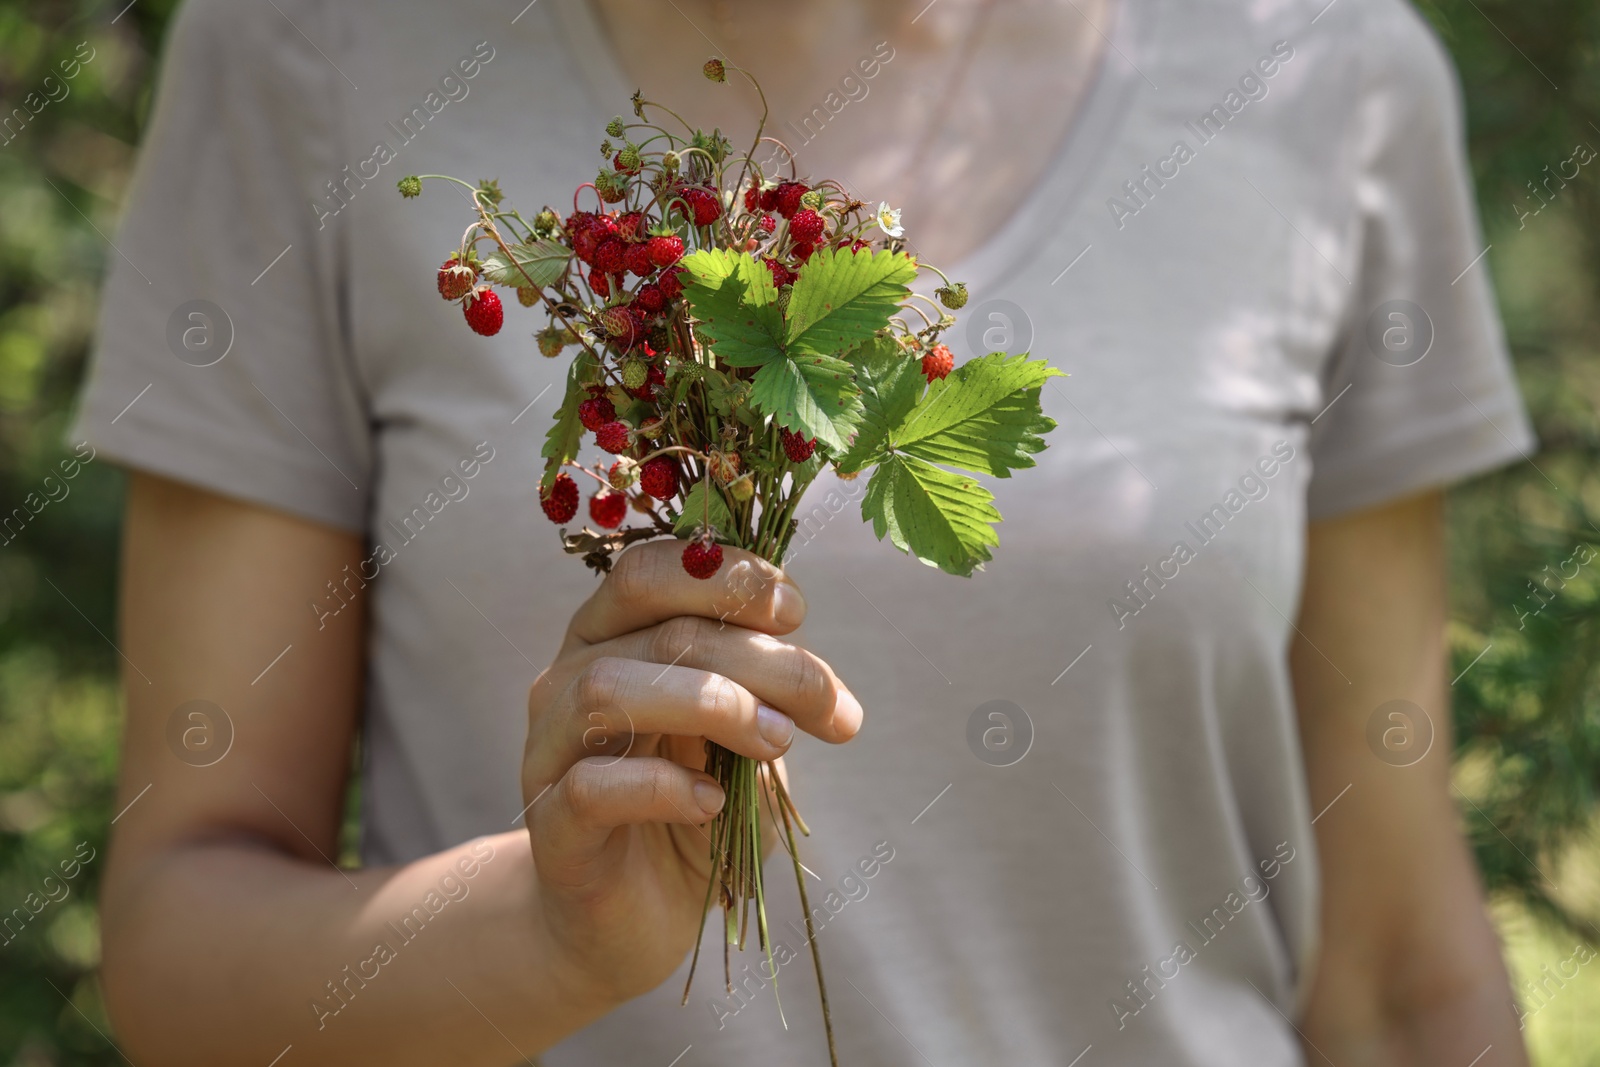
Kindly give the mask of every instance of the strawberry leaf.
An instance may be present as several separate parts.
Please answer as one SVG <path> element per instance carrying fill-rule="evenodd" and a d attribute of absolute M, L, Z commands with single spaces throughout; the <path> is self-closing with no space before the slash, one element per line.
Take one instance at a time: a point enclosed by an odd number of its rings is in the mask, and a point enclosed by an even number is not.
<path fill-rule="evenodd" d="M 893 453 L 885 457 L 874 472 L 862 500 L 862 516 L 873 523 L 874 533 L 881 540 L 887 533 L 893 545 L 930 565 L 960 576 L 968 576 L 991 557 L 991 547 L 998 545 L 998 536 L 993 527 L 1002 517 L 992 504 L 993 496 L 971 477 L 949 472 L 915 458 Z"/>
<path fill-rule="evenodd" d="M 793 357 L 781 357 L 762 366 L 752 380 L 752 399 L 762 412 L 771 415 L 779 425 L 817 440 L 832 450 L 844 451 L 861 414 L 861 400 L 851 364 L 834 356 L 818 354 L 800 354 Z"/>
<path fill-rule="evenodd" d="M 908 285 L 917 275 L 916 263 L 905 253 L 882 251 L 875 254 L 821 248 L 800 268 L 787 311 L 787 345 L 791 353 L 805 352 L 838 355 L 862 342 L 886 325 L 909 293 Z"/>
<path fill-rule="evenodd" d="M 577 456 L 584 430 L 578 411 L 579 405 L 589 397 L 585 386 L 600 380 L 600 369 L 593 356 L 587 351 L 580 351 L 569 366 L 565 393 L 554 422 L 548 432 L 540 453 L 547 461 L 540 488 L 547 489 L 552 485 L 565 463 Z"/>
<path fill-rule="evenodd" d="M 863 414 L 858 431 L 848 450 L 837 458 L 837 465 L 842 473 L 854 473 L 874 464 L 883 457 L 891 428 L 900 423 L 922 396 L 924 384 L 919 361 L 909 356 L 892 339 L 875 337 L 856 349 L 849 358 L 856 370 L 856 381 L 862 392 Z"/>
<path fill-rule="evenodd" d="M 1063 374 L 1044 361 L 997 353 L 968 361 L 942 380 L 934 381 L 920 401 L 900 418 L 888 435 L 888 448 L 930 461 L 1004 478 L 1014 469 L 1035 466 L 1034 455 L 1046 447 L 1042 436 L 1057 424 L 1041 413 L 1040 392 L 1046 379 Z"/>
<path fill-rule="evenodd" d="M 733 536 L 733 519 L 722 492 L 715 489 L 708 490 L 707 482 L 702 479 L 693 484 L 684 498 L 681 510 L 673 524 L 674 532 L 680 535 L 692 534 L 698 526 L 705 525 L 709 500 L 710 523 L 721 537 L 726 538 Z"/>
<path fill-rule="evenodd" d="M 776 293 L 769 270 L 746 253 L 735 254 L 725 249 L 699 250 L 680 261 L 691 277 L 683 292 L 699 322 L 695 332 L 727 366 L 757 368 L 782 357 L 785 322 L 775 303 Z"/>
<path fill-rule="evenodd" d="M 498 251 L 481 260 L 480 267 L 484 278 L 491 283 L 515 287 L 533 286 L 542 287 L 553 285 L 567 268 L 573 253 L 563 245 L 553 240 L 542 239 L 531 243 L 509 246 L 510 257 Z"/>

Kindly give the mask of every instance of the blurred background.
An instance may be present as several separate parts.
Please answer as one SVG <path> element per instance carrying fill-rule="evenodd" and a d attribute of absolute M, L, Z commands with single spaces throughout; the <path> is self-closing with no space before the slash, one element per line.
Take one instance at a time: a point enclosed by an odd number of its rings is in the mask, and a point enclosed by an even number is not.
<path fill-rule="evenodd" d="M 1457 802 L 1492 898 L 1535 1064 L 1541 1067 L 1597 1067 L 1600 1062 L 1600 579 L 1600 424 L 1600 3 L 1595 0 L 1423 0 L 1419 5 L 1454 54 L 1465 90 L 1470 146 L 1492 271 L 1520 377 L 1544 447 L 1532 460 L 1460 489 L 1451 498 Z M 94 976 L 100 947 L 94 903 L 112 807 L 119 722 L 114 635 L 114 582 L 122 477 L 102 462 L 62 468 L 75 455 L 61 440 L 94 325 L 96 293 L 150 99 L 160 43 L 175 1 L 0 0 L 0 101 L 7 108 L 47 101 L 24 125 L 0 126 L 0 915 L 30 899 L 43 905 L 27 924 L 0 928 L 0 1066 L 118 1065 Z M 93 856 L 70 878 L 61 863 Z"/>

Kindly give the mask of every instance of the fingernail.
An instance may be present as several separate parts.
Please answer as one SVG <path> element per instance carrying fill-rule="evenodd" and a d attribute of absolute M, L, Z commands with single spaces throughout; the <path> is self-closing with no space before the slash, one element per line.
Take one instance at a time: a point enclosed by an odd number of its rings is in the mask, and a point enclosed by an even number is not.
<path fill-rule="evenodd" d="M 847 737 L 853 736 L 860 728 L 864 720 L 864 709 L 852 694 L 847 690 L 841 689 L 838 694 L 832 720 L 832 725 L 835 733 Z"/>
<path fill-rule="evenodd" d="M 795 724 L 790 717 L 774 709 L 764 705 L 758 705 L 757 716 L 758 731 L 764 740 L 775 747 L 783 748 L 789 744 L 794 734 Z"/>
<path fill-rule="evenodd" d="M 720 812 L 725 802 L 725 793 L 716 783 L 706 780 L 698 780 L 692 788 L 697 802 L 707 814 L 714 815 Z"/>
<path fill-rule="evenodd" d="M 806 605 L 804 599 L 796 587 L 785 581 L 779 581 L 774 594 L 774 615 L 778 622 L 797 627 L 804 619 L 806 612 Z"/>

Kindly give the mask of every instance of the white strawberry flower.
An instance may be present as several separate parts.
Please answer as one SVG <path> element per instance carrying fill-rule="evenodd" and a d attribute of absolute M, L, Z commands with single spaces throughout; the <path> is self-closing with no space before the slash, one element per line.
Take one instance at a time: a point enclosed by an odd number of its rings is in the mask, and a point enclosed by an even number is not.
<path fill-rule="evenodd" d="M 891 237 L 900 237 L 903 233 L 903 228 L 901 224 L 901 210 L 892 208 L 887 202 L 881 202 L 875 214 L 875 220 L 878 227 L 887 235 Z"/>

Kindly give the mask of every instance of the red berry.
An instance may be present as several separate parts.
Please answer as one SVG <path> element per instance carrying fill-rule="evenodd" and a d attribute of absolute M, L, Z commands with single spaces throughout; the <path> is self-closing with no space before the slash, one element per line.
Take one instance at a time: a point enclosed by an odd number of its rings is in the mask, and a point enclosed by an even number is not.
<path fill-rule="evenodd" d="M 646 244 L 651 261 L 658 267 L 667 267 L 678 261 L 684 255 L 684 244 L 682 238 L 675 234 L 651 236 Z"/>
<path fill-rule="evenodd" d="M 604 274 L 620 274 L 625 270 L 626 245 L 619 239 L 612 236 L 602 240 L 595 251 L 593 265 Z"/>
<path fill-rule="evenodd" d="M 629 450 L 631 446 L 630 429 L 624 422 L 612 420 L 603 424 L 595 431 L 597 444 L 604 450 L 613 454 L 620 454 Z"/>
<path fill-rule="evenodd" d="M 661 287 L 654 283 L 649 283 L 640 287 L 635 296 L 635 303 L 647 312 L 654 314 L 660 312 L 665 306 L 666 300 Z"/>
<path fill-rule="evenodd" d="M 815 249 L 814 245 L 809 243 L 801 242 L 793 245 L 792 253 L 798 262 L 802 263 L 808 261 Z"/>
<path fill-rule="evenodd" d="M 561 524 L 571 521 L 576 514 L 579 500 L 579 490 L 574 480 L 565 473 L 561 473 L 547 492 L 541 492 L 541 507 L 552 523 Z"/>
<path fill-rule="evenodd" d="M 942 379 L 951 373 L 954 365 L 953 353 L 943 343 L 934 345 L 922 359 L 921 364 L 922 372 L 930 384 L 936 380 Z"/>
<path fill-rule="evenodd" d="M 778 204 L 778 187 L 764 188 L 761 192 L 759 198 L 759 205 L 762 210 L 770 211 L 776 208 Z"/>
<path fill-rule="evenodd" d="M 679 271 L 667 271 L 660 277 L 659 286 L 663 296 L 669 303 L 676 300 L 682 295 L 683 287 Z"/>
<path fill-rule="evenodd" d="M 825 221 L 819 213 L 808 208 L 797 211 L 790 220 L 790 232 L 795 241 L 807 244 L 814 244 L 822 234 L 825 227 Z"/>
<path fill-rule="evenodd" d="M 670 456 L 657 456 L 642 465 L 639 470 L 641 487 L 647 494 L 660 500 L 669 500 L 677 493 L 678 471 L 677 465 Z"/>
<path fill-rule="evenodd" d="M 800 201 L 802 196 L 810 189 L 803 183 L 790 181 L 781 183 L 777 188 L 774 206 L 784 218 L 792 218 L 801 207 Z"/>
<path fill-rule="evenodd" d="M 760 219 L 758 225 L 763 232 L 770 234 L 774 232 L 777 224 L 775 218 L 769 214 L 763 214 Z"/>
<path fill-rule="evenodd" d="M 618 216 L 616 220 L 616 232 L 618 236 L 630 241 L 638 239 L 642 236 L 641 227 L 644 221 L 643 213 L 636 211 L 631 211 Z"/>
<path fill-rule="evenodd" d="M 634 275 L 641 277 L 648 276 L 657 269 L 649 254 L 648 246 L 644 244 L 632 244 L 625 247 L 624 263 L 627 270 Z"/>
<path fill-rule="evenodd" d="M 596 269 L 590 272 L 588 280 L 590 287 L 597 296 L 603 299 L 608 298 L 610 294 L 610 283 L 604 272 Z"/>
<path fill-rule="evenodd" d="M 438 270 L 437 285 L 440 295 L 447 300 L 457 300 L 467 295 L 477 277 L 478 271 L 476 265 L 462 264 L 457 256 L 452 256 L 444 262 Z"/>
<path fill-rule="evenodd" d="M 791 461 L 797 463 L 803 463 L 812 456 L 816 443 L 815 439 L 810 439 L 784 428 L 781 432 L 782 445 L 786 454 Z"/>
<path fill-rule="evenodd" d="M 701 186 L 686 186 L 679 191 L 683 203 L 687 204 L 695 225 L 702 226 L 709 225 L 718 219 L 723 211 L 720 197 L 715 191 Z"/>
<path fill-rule="evenodd" d="M 469 294 L 463 306 L 465 318 L 470 327 L 477 333 L 484 336 L 492 336 L 499 332 L 503 324 L 504 315 L 500 298 L 487 286 L 480 286 L 473 293 Z"/>
<path fill-rule="evenodd" d="M 589 512 L 592 520 L 601 527 L 607 529 L 614 529 L 620 526 L 626 516 L 628 505 L 628 500 L 625 494 L 609 490 L 602 490 L 590 499 Z"/>
<path fill-rule="evenodd" d="M 615 410 L 611 401 L 603 396 L 591 398 L 580 403 L 578 410 L 579 419 L 584 428 L 592 432 L 615 419 Z"/>
<path fill-rule="evenodd" d="M 780 288 L 785 285 L 793 284 L 796 278 L 796 274 L 773 257 L 767 256 L 762 260 L 768 268 L 773 277 L 774 285 Z"/>
<path fill-rule="evenodd" d="M 696 579 L 705 580 L 714 576 L 719 569 L 723 558 L 723 551 L 721 546 L 715 542 L 705 543 L 698 541 L 691 541 L 686 546 L 682 555 L 682 563 L 686 572 Z"/>
<path fill-rule="evenodd" d="M 758 208 L 760 204 L 760 192 L 759 183 L 753 183 L 746 190 L 743 196 L 743 202 L 747 212 L 755 212 Z"/>

